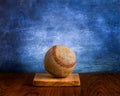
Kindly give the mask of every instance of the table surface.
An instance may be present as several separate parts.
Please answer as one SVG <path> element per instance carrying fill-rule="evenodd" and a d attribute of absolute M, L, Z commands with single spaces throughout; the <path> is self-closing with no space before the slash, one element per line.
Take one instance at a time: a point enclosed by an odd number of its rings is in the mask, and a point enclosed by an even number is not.
<path fill-rule="evenodd" d="M 79 87 L 36 87 L 32 85 L 32 82 L 35 74 L 33 73 L 0 73 L 0 96 L 120 96 L 120 73 L 81 73 L 80 76 L 81 82 L 81 86 Z"/>

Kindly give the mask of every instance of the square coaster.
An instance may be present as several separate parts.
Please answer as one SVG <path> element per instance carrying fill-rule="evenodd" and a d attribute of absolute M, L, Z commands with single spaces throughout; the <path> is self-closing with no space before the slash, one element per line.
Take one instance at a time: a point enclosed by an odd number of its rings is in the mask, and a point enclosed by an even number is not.
<path fill-rule="evenodd" d="M 34 78 L 33 81 L 33 85 L 36 86 L 80 86 L 80 79 L 79 74 L 75 73 L 71 74 L 65 78 L 56 78 L 51 75 L 47 73 L 36 73 Z"/>

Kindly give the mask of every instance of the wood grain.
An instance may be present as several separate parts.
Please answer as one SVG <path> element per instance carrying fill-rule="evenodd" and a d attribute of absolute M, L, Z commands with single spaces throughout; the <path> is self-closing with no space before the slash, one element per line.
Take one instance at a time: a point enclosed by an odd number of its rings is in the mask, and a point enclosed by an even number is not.
<path fill-rule="evenodd" d="M 103 73 L 92 73 L 80 74 L 81 80 L 81 87 L 36 87 L 32 85 L 32 81 L 35 74 L 33 73 L 0 73 L 0 96 L 120 96 L 120 73 L 111 73 L 107 74 Z"/>
<path fill-rule="evenodd" d="M 51 75 L 47 73 L 36 73 L 34 78 L 33 81 L 33 85 L 36 86 L 80 86 L 80 79 L 79 74 L 76 73 L 72 74 L 71 74 L 65 78 L 56 78 Z"/>
<path fill-rule="evenodd" d="M 82 96 L 120 96 L 120 74 L 110 74 L 100 73 L 102 74 L 95 73 L 97 74 L 93 73 L 95 74 L 81 74 L 82 90 L 81 89 L 82 93 L 81 92 Z"/>

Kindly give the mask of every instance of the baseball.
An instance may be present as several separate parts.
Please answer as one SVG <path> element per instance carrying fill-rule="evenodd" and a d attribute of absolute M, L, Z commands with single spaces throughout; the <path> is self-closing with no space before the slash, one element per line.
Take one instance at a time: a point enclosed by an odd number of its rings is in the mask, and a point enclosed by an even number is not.
<path fill-rule="evenodd" d="M 48 73 L 49 73 L 55 77 L 66 77 L 71 73 L 72 73 L 75 67 L 76 63 L 76 56 L 74 52 L 69 48 L 63 45 L 56 45 L 54 46 L 48 50 L 45 56 L 44 61 L 44 66 Z"/>

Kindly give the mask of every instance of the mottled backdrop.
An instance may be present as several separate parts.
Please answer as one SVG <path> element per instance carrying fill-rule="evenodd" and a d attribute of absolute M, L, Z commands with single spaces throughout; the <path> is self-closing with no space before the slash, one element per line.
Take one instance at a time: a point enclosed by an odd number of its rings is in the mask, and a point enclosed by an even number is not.
<path fill-rule="evenodd" d="M 120 72 L 120 0 L 0 0 L 0 71 L 19 72 L 41 72 L 45 71 L 43 63 L 44 59 L 44 56 L 46 52 L 51 46 L 60 44 L 65 45 L 69 47 L 74 50 L 77 56 L 77 65 L 74 72 Z"/>

